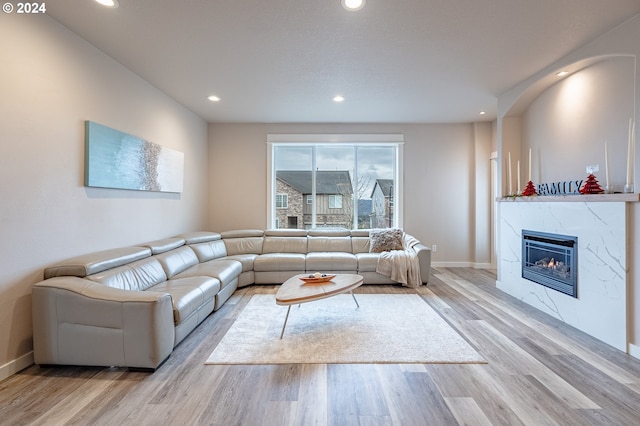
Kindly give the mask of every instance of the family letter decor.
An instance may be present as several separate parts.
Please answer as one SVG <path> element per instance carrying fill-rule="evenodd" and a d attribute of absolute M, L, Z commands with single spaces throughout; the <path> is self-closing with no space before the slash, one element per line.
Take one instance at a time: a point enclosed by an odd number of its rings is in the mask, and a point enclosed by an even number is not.
<path fill-rule="evenodd" d="M 570 181 L 547 183 L 539 184 L 537 190 L 538 195 L 563 195 L 580 194 L 580 188 L 583 184 L 583 180 L 573 180 L 575 181 Z"/>
<path fill-rule="evenodd" d="M 91 121 L 85 121 L 85 186 L 95 187 L 150 191 L 173 192 L 180 193 L 183 189 L 184 153 L 164 147 Z"/>

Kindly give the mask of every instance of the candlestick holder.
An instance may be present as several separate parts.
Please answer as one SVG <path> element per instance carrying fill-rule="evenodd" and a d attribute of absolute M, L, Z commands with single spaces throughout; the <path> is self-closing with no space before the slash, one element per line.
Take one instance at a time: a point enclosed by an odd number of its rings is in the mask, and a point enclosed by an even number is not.
<path fill-rule="evenodd" d="M 616 191 L 614 191 L 614 187 L 611 185 L 606 185 L 605 188 L 605 193 L 608 194 L 612 194 Z"/>
<path fill-rule="evenodd" d="M 626 184 L 624 187 L 624 193 L 634 193 L 634 185 L 632 184 Z"/>

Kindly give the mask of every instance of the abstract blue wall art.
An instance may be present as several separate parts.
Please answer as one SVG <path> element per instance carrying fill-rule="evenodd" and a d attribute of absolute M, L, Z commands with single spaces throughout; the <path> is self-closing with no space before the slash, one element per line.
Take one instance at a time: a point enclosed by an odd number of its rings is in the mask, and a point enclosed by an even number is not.
<path fill-rule="evenodd" d="M 91 121 L 85 121 L 85 185 L 91 187 L 180 193 L 183 189 L 184 153 L 161 146 Z"/>

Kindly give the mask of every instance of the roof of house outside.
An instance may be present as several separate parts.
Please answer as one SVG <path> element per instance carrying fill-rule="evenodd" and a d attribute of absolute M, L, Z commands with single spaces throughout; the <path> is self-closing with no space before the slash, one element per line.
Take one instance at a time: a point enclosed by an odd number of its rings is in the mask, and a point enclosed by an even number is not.
<path fill-rule="evenodd" d="M 352 186 L 349 171 L 316 171 L 316 194 L 352 194 Z M 283 181 L 303 194 L 312 194 L 312 175 L 311 171 L 276 171 L 276 178 Z"/>
<path fill-rule="evenodd" d="M 391 189 L 393 185 L 393 179 L 376 179 L 376 183 L 373 188 L 371 195 L 373 198 L 373 195 L 377 186 L 379 186 L 384 196 L 387 197 L 391 195 Z"/>

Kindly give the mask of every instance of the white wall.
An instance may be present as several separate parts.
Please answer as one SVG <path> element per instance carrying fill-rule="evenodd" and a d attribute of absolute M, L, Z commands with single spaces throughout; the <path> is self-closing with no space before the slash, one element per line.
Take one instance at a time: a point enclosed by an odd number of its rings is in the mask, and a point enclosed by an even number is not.
<path fill-rule="evenodd" d="M 492 266 L 492 241 L 491 241 L 493 230 L 491 216 L 492 203 L 491 196 L 491 171 L 490 167 L 491 149 L 493 141 L 492 127 L 492 123 L 474 123 L 474 136 L 475 140 L 474 149 L 474 155 L 475 171 L 472 184 L 475 209 L 474 210 L 474 222 L 473 227 L 475 231 L 474 240 L 474 266 L 487 268 Z"/>
<path fill-rule="evenodd" d="M 535 183 L 547 183 L 587 178 L 586 165 L 600 165 L 600 171 L 594 173 L 603 188 L 606 184 L 604 154 L 605 141 L 608 141 L 610 181 L 616 191 L 621 192 L 625 183 L 629 118 L 634 116 L 634 92 L 628 89 L 634 85 L 635 71 L 635 58 L 626 56 L 606 58 L 565 78 L 545 91 L 532 103 L 523 116 L 522 143 L 522 161 L 526 165 L 527 147 L 532 147 L 532 178 Z"/>
<path fill-rule="evenodd" d="M 93 251 L 138 243 L 205 228 L 208 191 L 207 172 L 207 126 L 205 122 L 47 16 L 36 17 L 5 15 L 0 17 L 0 232 L 2 273 L 0 277 L 0 379 L 31 362 L 32 334 L 30 293 L 33 284 L 41 279 L 44 267 L 58 260 Z M 92 120 L 185 153 L 184 193 L 176 194 L 87 188 L 83 186 L 84 160 L 84 120 Z"/>
<path fill-rule="evenodd" d="M 432 125 L 418 124 L 209 124 L 209 149 L 211 198 L 209 205 L 209 229 L 219 231 L 251 227 L 261 229 L 266 227 L 267 151 L 266 139 L 268 133 L 404 133 L 404 229 L 429 246 L 436 244 L 439 250 L 433 254 L 434 264 L 471 266 L 476 263 L 476 252 L 480 257 L 480 263 L 486 263 L 490 248 L 485 229 L 488 216 L 486 211 L 479 216 L 483 230 L 479 242 L 486 247 L 474 246 L 476 211 L 476 150 L 487 153 L 481 173 L 486 194 L 480 194 L 481 208 L 488 209 L 488 170 L 491 141 L 490 123 L 480 127 L 484 132 L 475 132 L 473 124 Z"/>

